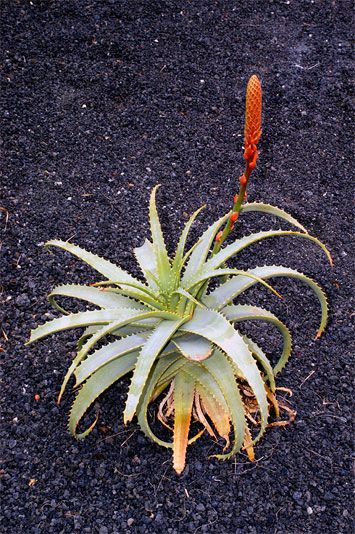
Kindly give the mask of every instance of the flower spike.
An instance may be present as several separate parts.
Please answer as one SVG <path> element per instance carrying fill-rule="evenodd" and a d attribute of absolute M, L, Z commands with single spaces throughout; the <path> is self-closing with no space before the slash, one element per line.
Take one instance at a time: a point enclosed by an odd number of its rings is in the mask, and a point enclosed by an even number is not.
<path fill-rule="evenodd" d="M 248 82 L 246 94 L 246 107 L 245 118 L 244 141 L 245 148 L 244 157 L 248 162 L 252 164 L 254 169 L 256 163 L 257 153 L 256 147 L 262 132 L 261 128 L 262 118 L 262 94 L 261 83 L 259 79 L 256 75 L 252 75 Z"/>

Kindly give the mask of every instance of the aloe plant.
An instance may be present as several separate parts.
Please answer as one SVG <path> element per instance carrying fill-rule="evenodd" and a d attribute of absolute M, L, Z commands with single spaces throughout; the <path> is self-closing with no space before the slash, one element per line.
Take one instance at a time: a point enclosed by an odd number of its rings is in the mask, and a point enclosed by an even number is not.
<path fill-rule="evenodd" d="M 29 342 L 36 341 L 50 334 L 67 329 L 86 328 L 79 339 L 77 353 L 64 379 L 59 395 L 60 400 L 70 378 L 74 375 L 76 394 L 69 416 L 69 430 L 78 439 L 83 439 L 94 428 L 97 419 L 85 430 L 78 434 L 78 424 L 97 397 L 126 374 L 131 376 L 123 417 L 125 425 L 136 416 L 143 433 L 160 445 L 173 449 L 173 461 L 176 472 L 181 473 L 184 468 L 187 445 L 200 437 L 204 431 L 225 440 L 225 450 L 215 457 L 226 460 L 244 448 L 252 461 L 254 457 L 254 445 L 264 434 L 272 408 L 279 415 L 275 378 L 286 363 L 291 353 L 291 334 L 285 325 L 272 312 L 257 306 L 238 304 L 238 298 L 250 287 L 259 283 L 278 296 L 267 280 L 276 277 L 291 277 L 308 284 L 320 301 L 321 317 L 317 337 L 323 333 L 327 320 L 327 299 L 322 289 L 309 277 L 288 267 L 271 265 L 244 270 L 228 267 L 228 261 L 244 249 L 262 240 L 280 236 L 297 236 L 317 244 L 332 261 L 326 246 L 310 235 L 298 221 L 281 209 L 262 203 L 243 203 L 247 184 L 258 155 L 256 147 L 261 133 L 261 91 L 257 95 L 257 110 L 252 110 L 253 130 L 245 132 L 245 147 L 246 170 L 240 180 L 240 193 L 236 196 L 232 210 L 211 225 L 191 248 L 186 247 L 189 231 L 201 208 L 192 215 L 184 228 L 172 259 L 168 254 L 156 207 L 156 186 L 151 193 L 149 211 L 151 239 L 133 251 L 145 281 L 137 279 L 121 268 L 71 243 L 58 240 L 48 241 L 46 247 L 59 247 L 84 261 L 106 279 L 91 285 L 60 285 L 51 292 L 48 299 L 62 315 L 32 330 Z M 283 346 L 276 364 L 272 366 L 267 356 L 254 340 L 239 333 L 236 324 L 251 320 L 267 321 L 282 333 Z M 279 217 L 294 226 L 295 230 L 276 230 L 262 231 L 238 238 L 223 247 L 238 218 L 250 212 L 260 212 Z M 98 310 L 70 313 L 60 305 L 60 297 L 72 297 L 97 306 Z M 148 408 L 157 403 L 157 419 L 174 434 L 171 442 L 158 437 L 149 420 Z M 252 77 L 247 94 L 247 126 L 250 104 L 250 85 L 254 88 L 257 78 Z M 195 435 L 189 435 L 192 419 L 200 423 Z M 254 435 L 249 423 L 258 424 L 258 433 Z M 235 436 L 231 444 L 230 437 L 232 430 Z"/>

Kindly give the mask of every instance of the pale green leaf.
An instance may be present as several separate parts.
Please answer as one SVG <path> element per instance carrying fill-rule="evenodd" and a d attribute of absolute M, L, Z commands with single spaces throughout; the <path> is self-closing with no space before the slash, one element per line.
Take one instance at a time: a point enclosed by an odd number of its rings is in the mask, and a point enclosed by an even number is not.
<path fill-rule="evenodd" d="M 118 359 L 112 361 L 92 375 L 79 391 L 74 401 L 70 412 L 69 423 L 69 431 L 78 439 L 83 439 L 92 429 L 94 425 L 92 425 L 84 432 L 80 434 L 76 435 L 76 429 L 81 419 L 88 409 L 99 395 L 107 389 L 120 378 L 132 370 L 136 362 L 137 354 L 133 352 L 125 355 Z"/>
<path fill-rule="evenodd" d="M 274 372 L 269 361 L 267 357 L 261 348 L 251 339 L 247 336 L 243 336 L 243 338 L 252 353 L 257 359 L 263 368 L 265 372 L 266 376 L 269 381 L 271 391 L 275 393 L 275 388 L 276 386 L 275 381 Z"/>
<path fill-rule="evenodd" d="M 327 298 L 324 292 L 316 282 L 302 273 L 290 268 L 282 266 L 266 266 L 255 268 L 247 271 L 248 273 L 263 279 L 267 279 L 275 277 L 288 277 L 298 279 L 307 284 L 314 292 L 318 298 L 321 306 L 321 322 L 318 330 L 317 337 L 323 333 L 327 322 L 328 314 Z M 208 295 L 203 297 L 203 303 L 207 306 L 219 310 L 229 303 L 235 298 L 249 288 L 253 286 L 257 282 L 245 276 L 236 276 L 215 289 Z"/>
<path fill-rule="evenodd" d="M 195 211 L 186 224 L 181 234 L 172 264 L 172 269 L 174 276 L 178 276 L 181 271 L 183 265 L 184 253 L 187 238 L 191 227 L 194 221 L 199 214 L 205 206 L 201 206 L 198 210 Z"/>
<path fill-rule="evenodd" d="M 277 364 L 274 368 L 274 373 L 275 375 L 284 367 L 288 360 L 291 353 L 292 345 L 292 340 L 291 335 L 287 327 L 273 314 L 267 310 L 263 309 L 264 308 L 248 305 L 229 305 L 222 309 L 223 315 L 231 322 L 238 322 L 248 320 L 262 320 L 272 324 L 278 328 L 283 338 L 283 352 Z"/>
<path fill-rule="evenodd" d="M 51 320 L 31 331 L 30 339 L 28 343 L 31 343 L 49 335 L 63 330 L 82 327 L 85 326 L 105 324 L 124 318 L 128 314 L 137 315 L 137 310 L 129 308 L 119 308 L 121 309 L 102 310 L 81 312 L 64 316 L 56 319 Z"/>
<path fill-rule="evenodd" d="M 162 440 L 155 435 L 148 422 L 147 415 L 147 409 L 154 393 L 156 387 L 159 387 L 159 381 L 163 374 L 166 373 L 169 368 L 174 365 L 177 360 L 182 360 L 182 358 L 172 354 L 165 357 L 157 361 L 153 368 L 152 372 L 150 374 L 149 379 L 146 383 L 138 405 L 136 413 L 137 415 L 139 425 L 144 434 L 157 444 L 167 448 L 172 448 L 173 443 Z"/>
<path fill-rule="evenodd" d="M 185 288 L 189 284 L 189 280 L 194 276 L 197 271 L 198 273 L 205 262 L 216 234 L 222 225 L 228 220 L 229 213 L 218 220 L 209 227 L 203 234 L 199 240 L 190 257 L 183 275 L 182 280 L 182 284 Z"/>
<path fill-rule="evenodd" d="M 169 341 L 173 335 L 186 320 L 184 319 L 162 321 L 154 330 L 141 350 L 137 362 L 129 389 L 124 414 L 124 420 L 125 424 L 133 419 L 139 400 L 153 364 L 156 359 Z"/>
<path fill-rule="evenodd" d="M 210 356 L 212 352 L 212 347 L 211 343 L 206 339 L 196 335 L 191 334 L 182 336 L 173 340 L 173 342 L 179 350 L 187 359 L 195 361 L 202 361 Z"/>
<path fill-rule="evenodd" d="M 308 234 L 295 231 L 277 230 L 272 230 L 268 231 L 263 231 L 238 239 L 221 250 L 207 261 L 205 268 L 206 270 L 211 269 L 215 269 L 222 265 L 224 265 L 227 260 L 238 253 L 245 248 L 257 242 L 267 238 L 281 236 L 297 236 L 311 241 L 317 244 L 324 252 L 327 256 L 328 260 L 332 265 L 332 258 L 326 246 L 316 238 Z"/>
<path fill-rule="evenodd" d="M 65 314 L 69 313 L 56 303 L 55 297 L 62 296 L 75 298 L 89 302 L 102 308 L 109 308 L 111 309 L 123 307 L 127 307 L 139 309 L 148 309 L 141 303 L 131 299 L 123 295 L 121 295 L 104 288 L 101 289 L 94 287 L 79 285 L 71 285 L 60 285 L 53 289 L 48 298 L 52 305 L 60 311 Z"/>
<path fill-rule="evenodd" d="M 292 216 L 285 211 L 278 207 L 263 203 L 255 202 L 253 203 L 247 203 L 242 205 L 240 213 L 241 215 L 248 212 L 260 212 L 272 215 L 278 217 L 295 226 L 302 230 L 303 232 L 307 233 L 307 229 Z"/>
<path fill-rule="evenodd" d="M 119 280 L 122 282 L 136 284 L 144 288 L 145 286 L 132 276 L 121 268 L 104 259 L 73 244 L 59 240 L 50 240 L 45 245 L 46 247 L 55 246 L 67 251 L 76 256 L 92 267 L 102 275 L 111 280 Z"/>
<path fill-rule="evenodd" d="M 59 403 L 69 380 L 74 371 L 87 355 L 97 342 L 107 335 L 110 334 L 133 321 L 150 317 L 157 317 L 160 312 L 146 312 L 137 314 L 137 310 L 128 310 L 126 307 L 124 316 L 123 316 L 103 327 L 91 336 L 87 340 L 81 347 L 68 370 L 63 381 L 58 398 L 58 403 Z"/>
<path fill-rule="evenodd" d="M 113 342 L 98 349 L 87 357 L 76 369 L 74 373 L 76 378 L 76 386 L 80 385 L 83 382 L 92 374 L 111 361 L 127 353 L 140 349 L 147 339 L 147 333 L 142 333 L 140 334 L 134 334 Z"/>
<path fill-rule="evenodd" d="M 152 244 L 146 239 L 142 246 L 135 248 L 134 251 L 135 256 L 144 276 L 148 282 L 151 287 L 155 290 L 159 289 L 158 282 L 158 278 L 159 276 L 156 256 L 154 252 L 154 248 Z"/>
<path fill-rule="evenodd" d="M 166 290 L 168 289 L 170 282 L 171 267 L 162 231 L 156 206 L 156 192 L 159 186 L 159 184 L 153 188 L 150 198 L 149 214 L 154 253 L 156 258 L 158 278 L 162 288 Z"/>
<path fill-rule="evenodd" d="M 233 447 L 229 453 L 215 455 L 219 459 L 225 460 L 230 458 L 240 450 L 243 444 L 246 424 L 244 407 L 239 388 L 235 379 L 233 369 L 230 363 L 220 351 L 216 350 L 212 356 L 201 364 L 213 377 L 216 381 L 223 395 L 228 406 L 228 410 L 234 430 L 235 436 L 235 442 Z"/>
<path fill-rule="evenodd" d="M 275 289 L 262 278 L 257 276 L 249 271 L 227 268 L 222 268 L 218 269 L 202 270 L 199 274 L 197 273 L 193 282 L 191 280 L 190 284 L 192 284 L 186 289 L 190 290 L 194 287 L 199 285 L 202 281 L 208 280 L 214 277 L 227 276 L 238 276 L 248 277 L 256 282 L 260 283 L 279 297 L 281 296 Z M 202 299 L 203 301 L 206 299 Z"/>
<path fill-rule="evenodd" d="M 196 309 L 193 318 L 185 324 L 181 326 L 181 330 L 199 335 L 209 340 L 225 352 L 242 373 L 252 389 L 259 405 L 261 416 L 261 435 L 266 427 L 268 415 L 268 406 L 266 394 L 263 381 L 255 361 L 252 355 L 242 337 L 222 315 L 213 310 L 204 310 Z"/>

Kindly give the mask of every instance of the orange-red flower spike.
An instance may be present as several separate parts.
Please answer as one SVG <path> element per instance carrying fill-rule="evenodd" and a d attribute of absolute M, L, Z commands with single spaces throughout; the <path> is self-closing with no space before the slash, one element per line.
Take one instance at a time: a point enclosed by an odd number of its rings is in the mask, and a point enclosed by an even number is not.
<path fill-rule="evenodd" d="M 244 144 L 247 152 L 249 145 L 257 145 L 261 135 L 262 113 L 262 94 L 261 83 L 259 79 L 255 74 L 249 80 L 247 87 L 246 96 L 245 130 L 244 131 Z"/>

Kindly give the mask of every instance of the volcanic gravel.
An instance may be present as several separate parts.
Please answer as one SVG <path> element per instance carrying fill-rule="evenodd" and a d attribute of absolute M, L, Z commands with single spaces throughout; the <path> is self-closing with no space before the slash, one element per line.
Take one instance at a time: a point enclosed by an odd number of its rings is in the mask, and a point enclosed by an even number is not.
<path fill-rule="evenodd" d="M 352 220 L 350 67 L 351 63 L 350 21 L 352 1 L 209 1 L 43 1 L 14 0 L 1 3 L 1 48 L 2 150 L 0 206 L 9 210 L 9 221 L 1 211 L 1 386 L 2 408 L 0 433 L 2 444 L 0 532 L 7 533 L 190 533 L 351 533 L 351 388 L 350 384 L 351 306 L 351 224 Z M 79 444 L 67 432 L 66 423 L 72 395 L 69 390 L 60 408 L 55 399 L 74 351 L 77 332 L 65 332 L 25 348 L 30 329 L 57 315 L 49 306 L 46 296 L 52 287 L 61 283 L 95 282 L 93 270 L 63 252 L 47 253 L 41 245 L 50 238 L 68 239 L 117 263 L 139 276 L 132 252 L 148 235 L 147 210 L 150 188 L 159 182 L 158 204 L 171 251 L 186 218 L 204 202 L 207 206 L 192 232 L 194 238 L 229 208 L 243 167 L 242 142 L 245 85 L 252 72 L 262 77 L 264 93 L 264 120 L 260 159 L 250 185 L 249 199 L 273 203 L 289 211 L 331 248 L 335 267 L 331 269 L 321 251 L 306 241 L 287 237 L 257 244 L 240 255 L 239 267 L 283 263 L 302 270 L 319 281 L 329 294 L 331 316 L 327 331 L 319 341 L 313 340 L 320 314 L 318 304 L 303 283 L 274 281 L 285 299 L 281 301 L 260 288 L 251 290 L 244 300 L 271 308 L 294 330 L 294 354 L 277 383 L 293 389 L 292 406 L 299 413 L 292 426 L 270 429 L 256 449 L 257 462 L 248 464 L 245 454 L 225 463 L 207 457 L 220 447 L 207 436 L 189 448 L 185 473 L 179 478 L 171 468 L 171 453 L 146 440 L 135 422 L 125 428 L 121 417 L 128 381 L 115 386 L 95 404 L 101 420 L 89 438 Z M 269 218 L 249 215 L 242 217 L 237 230 L 244 232 L 288 226 Z M 255 324 L 250 327 L 266 350 L 280 345 L 275 331 Z"/>

